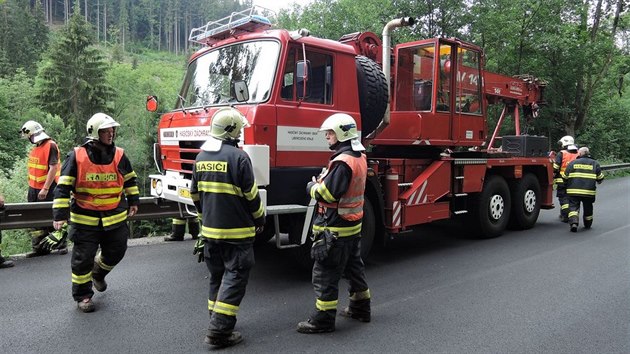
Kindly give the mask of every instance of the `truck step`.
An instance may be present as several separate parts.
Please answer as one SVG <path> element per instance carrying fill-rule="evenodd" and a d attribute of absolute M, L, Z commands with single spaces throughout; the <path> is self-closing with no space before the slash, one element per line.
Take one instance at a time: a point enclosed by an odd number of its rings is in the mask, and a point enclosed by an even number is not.
<path fill-rule="evenodd" d="M 464 176 L 455 176 L 455 179 L 460 180 L 460 179 L 464 179 Z"/>
<path fill-rule="evenodd" d="M 469 195 L 466 193 L 457 193 L 456 192 L 455 197 L 463 197 Z"/>
<path fill-rule="evenodd" d="M 460 215 L 468 213 L 468 211 L 466 210 L 460 210 L 452 212 L 456 215 Z"/>

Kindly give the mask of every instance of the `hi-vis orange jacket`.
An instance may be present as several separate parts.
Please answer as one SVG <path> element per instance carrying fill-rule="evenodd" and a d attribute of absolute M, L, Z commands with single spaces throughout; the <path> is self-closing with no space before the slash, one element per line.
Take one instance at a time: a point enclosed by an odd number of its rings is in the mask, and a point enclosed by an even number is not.
<path fill-rule="evenodd" d="M 30 187 L 37 189 L 42 189 L 45 185 L 46 178 L 49 171 L 49 162 L 51 146 L 57 144 L 51 139 L 47 139 L 32 149 L 29 156 L 28 163 L 28 182 Z M 55 178 L 55 182 L 58 182 L 60 174 L 60 156 L 58 148 L 57 151 L 57 163 L 58 169 Z"/>

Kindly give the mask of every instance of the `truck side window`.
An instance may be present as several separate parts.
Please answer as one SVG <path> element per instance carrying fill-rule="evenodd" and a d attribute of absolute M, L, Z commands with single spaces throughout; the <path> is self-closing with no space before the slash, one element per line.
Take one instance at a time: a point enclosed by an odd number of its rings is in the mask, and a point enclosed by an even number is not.
<path fill-rule="evenodd" d="M 430 44 L 416 47 L 400 49 L 398 55 L 398 65 L 396 99 L 396 109 L 402 111 L 430 111 L 432 108 L 434 64 L 434 45 Z"/>
<path fill-rule="evenodd" d="M 451 94 L 450 81 L 453 70 L 453 64 L 451 58 L 451 46 L 442 44 L 440 47 L 440 70 L 438 92 L 437 111 L 449 112 L 450 108 Z"/>
<path fill-rule="evenodd" d="M 307 50 L 306 53 L 306 58 L 309 64 L 309 76 L 307 79 L 307 86 L 306 95 L 303 99 L 304 102 L 332 105 L 332 91 L 333 87 L 332 80 L 333 75 L 332 56 Z M 303 59 L 302 51 L 295 48 L 291 48 L 286 61 L 281 90 L 281 98 L 292 101 L 297 101 L 303 90 L 302 82 L 298 85 L 297 78 L 295 74 L 295 63 Z"/>
<path fill-rule="evenodd" d="M 480 74 L 480 52 L 464 48 L 460 48 L 458 55 L 458 74 L 457 79 L 456 102 L 457 112 L 473 114 L 481 114 L 481 89 L 479 80 Z"/>

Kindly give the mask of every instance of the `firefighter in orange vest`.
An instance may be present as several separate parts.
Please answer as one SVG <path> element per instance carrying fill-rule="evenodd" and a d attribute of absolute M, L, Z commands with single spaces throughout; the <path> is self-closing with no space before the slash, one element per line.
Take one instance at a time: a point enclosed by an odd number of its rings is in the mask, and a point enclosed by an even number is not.
<path fill-rule="evenodd" d="M 96 113 L 87 122 L 87 141 L 81 146 L 70 151 L 63 165 L 60 179 L 54 195 L 53 208 L 54 227 L 58 230 L 68 221 L 70 225 L 68 238 L 74 242 L 71 261 L 72 275 L 72 295 L 79 309 L 83 312 L 91 312 L 96 309 L 92 299 L 94 293 L 92 287 L 101 293 L 108 287 L 104 277 L 123 259 L 126 251 L 129 234 L 127 218 L 137 213 L 139 202 L 139 193 L 136 174 L 122 148 L 116 147 L 114 143 L 116 128 L 120 126 L 113 118 L 103 113 Z"/>
<path fill-rule="evenodd" d="M 569 198 L 569 223 L 571 232 L 577 232 L 579 220 L 580 203 L 584 208 L 583 220 L 585 229 L 590 229 L 593 222 L 593 205 L 596 195 L 596 184 L 601 184 L 604 179 L 604 175 L 598 162 L 591 157 L 588 147 L 580 147 L 578 154 L 578 158 L 569 163 L 562 176 L 565 180 L 567 194 Z"/>
<path fill-rule="evenodd" d="M 364 148 L 360 141 L 355 120 L 347 114 L 338 113 L 326 118 L 319 131 L 324 131 L 330 149 L 335 151 L 327 167 L 319 177 L 308 183 L 306 192 L 317 201 L 317 212 L 313 225 L 314 240 L 311 252 L 314 262 L 312 277 L 316 298 L 314 311 L 308 320 L 298 323 L 297 331 L 303 333 L 318 333 L 334 331 L 338 303 L 339 281 L 342 276 L 349 281 L 349 306 L 342 310 L 340 315 L 364 322 L 371 322 L 371 297 L 365 275 L 360 247 L 365 185 L 367 174 L 367 162 Z"/>
<path fill-rule="evenodd" d="M 210 274 L 209 284 L 208 307 L 210 318 L 209 328 L 204 341 L 212 346 L 223 347 L 235 345 L 242 341 L 242 335 L 234 329 L 240 304 L 245 294 L 250 271 L 255 262 L 253 246 L 255 235 L 263 231 L 265 220 L 264 209 L 255 180 L 252 164 L 248 155 L 237 146 L 243 127 L 247 125 L 246 119 L 236 108 L 224 108 L 219 110 L 212 116 L 210 138 L 203 144 L 194 164 L 191 186 L 191 197 L 199 214 L 202 224 L 201 236 L 196 243 L 193 254 L 199 253 L 205 261 Z"/>
<path fill-rule="evenodd" d="M 53 191 L 58 181 L 60 173 L 60 154 L 57 144 L 46 134 L 44 129 L 40 123 L 31 120 L 24 123 L 21 129 L 21 136 L 36 146 L 30 152 L 28 163 L 28 183 L 29 185 L 27 198 L 28 202 L 53 201 Z M 50 253 L 50 249 L 41 244 L 48 235 L 52 235 L 57 238 L 52 227 L 43 227 L 30 230 L 32 251 L 26 254 L 27 258 L 42 256 Z M 57 247 L 59 254 L 67 254 L 67 246 L 65 240 L 58 243 Z"/>
<path fill-rule="evenodd" d="M 577 158 L 578 149 L 576 145 L 575 146 L 573 137 L 568 135 L 561 138 L 558 142 L 562 145 L 562 149 L 557 153 L 553 164 L 554 176 L 554 181 L 556 184 L 556 193 L 560 206 L 560 213 L 559 217 L 562 222 L 568 222 L 569 204 L 569 198 L 566 192 L 566 187 L 563 180 L 562 175 L 569 163 Z"/>

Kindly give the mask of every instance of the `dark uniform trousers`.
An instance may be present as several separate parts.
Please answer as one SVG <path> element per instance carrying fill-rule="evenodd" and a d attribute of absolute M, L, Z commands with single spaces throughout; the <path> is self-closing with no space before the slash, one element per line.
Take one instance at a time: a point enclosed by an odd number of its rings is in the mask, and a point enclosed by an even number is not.
<path fill-rule="evenodd" d="M 241 302 L 245 294 L 250 272 L 255 263 L 253 244 L 249 242 L 245 243 L 233 243 L 205 238 L 204 254 L 205 262 L 210 273 L 208 305 L 210 317 L 210 323 L 208 335 L 212 337 L 228 337 L 232 332 L 236 323 L 236 316 Z"/>
<path fill-rule="evenodd" d="M 584 206 L 583 214 L 583 220 L 585 228 L 590 228 L 593 222 L 593 204 L 596 198 L 585 196 L 577 196 L 569 195 L 569 224 L 579 225 L 580 202 Z"/>
<path fill-rule="evenodd" d="M 569 197 L 566 190 L 566 186 L 562 183 L 563 184 L 557 184 L 556 187 L 556 195 L 558 199 L 560 206 L 560 214 L 563 218 L 567 218 L 568 217 L 569 209 Z"/>
<path fill-rule="evenodd" d="M 121 261 L 125 254 L 127 249 L 127 242 L 129 235 L 129 229 L 127 223 L 123 222 L 120 227 L 109 230 L 93 230 L 77 229 L 74 225 L 70 225 L 68 238 L 74 242 L 71 261 L 72 275 L 72 294 L 75 301 L 80 301 L 85 298 L 91 298 L 94 293 L 92 289 L 92 278 L 101 280 Z M 100 244 L 101 250 L 100 254 L 95 258 Z"/>
<path fill-rule="evenodd" d="M 338 284 L 342 276 L 348 280 L 349 284 L 350 302 L 349 307 L 352 312 L 359 315 L 370 313 L 370 299 L 367 293 L 368 289 L 360 247 L 361 239 L 360 235 L 347 237 L 339 237 L 335 242 L 329 252 L 329 256 L 321 262 L 315 260 L 312 276 L 312 281 L 317 299 L 317 308 L 315 312 L 310 318 L 316 325 L 324 327 L 334 326 L 336 317 L 339 288 Z M 356 294 L 364 294 L 359 296 Z"/>
<path fill-rule="evenodd" d="M 48 227 L 36 228 L 30 229 L 29 233 L 31 237 L 31 244 L 32 250 L 42 254 L 47 254 L 51 251 L 42 251 L 38 246 L 41 241 L 47 236 L 53 232 L 54 232 L 54 228 L 52 227 Z M 29 186 L 28 190 L 27 199 L 29 203 L 34 202 L 41 202 L 38 199 L 38 195 L 41 189 L 36 189 Z M 54 190 L 57 184 L 53 182 L 50 188 L 46 197 L 43 201 L 53 201 L 54 195 Z"/>

